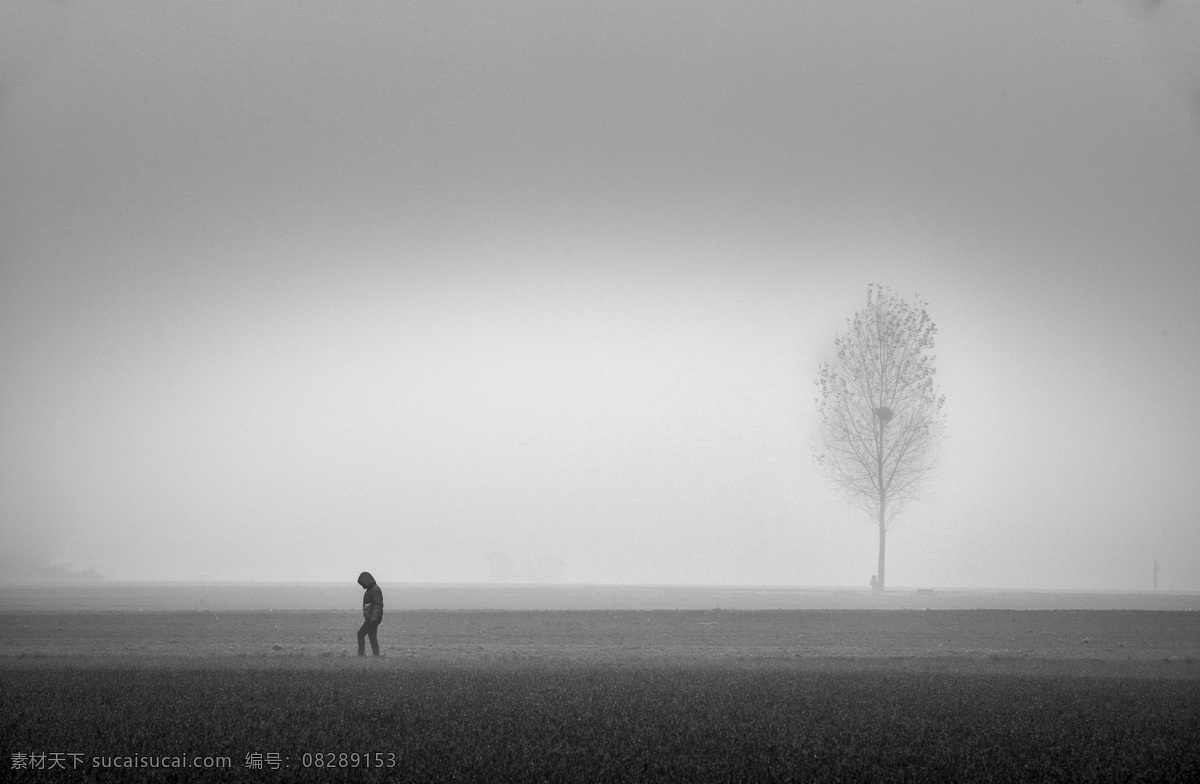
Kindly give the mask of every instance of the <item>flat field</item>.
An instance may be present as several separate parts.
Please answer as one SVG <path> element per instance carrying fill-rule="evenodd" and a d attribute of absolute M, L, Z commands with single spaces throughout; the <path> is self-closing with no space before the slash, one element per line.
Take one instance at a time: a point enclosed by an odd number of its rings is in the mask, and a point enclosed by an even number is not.
<path fill-rule="evenodd" d="M 355 611 L 247 610 L 41 610 L 0 612 L 0 761 L 9 780 L 77 779 L 92 780 L 709 781 L 1200 781 L 1200 614 L 1183 611 L 1118 610 L 415 610 L 390 612 L 380 630 L 383 658 L 354 656 L 359 615 Z"/>

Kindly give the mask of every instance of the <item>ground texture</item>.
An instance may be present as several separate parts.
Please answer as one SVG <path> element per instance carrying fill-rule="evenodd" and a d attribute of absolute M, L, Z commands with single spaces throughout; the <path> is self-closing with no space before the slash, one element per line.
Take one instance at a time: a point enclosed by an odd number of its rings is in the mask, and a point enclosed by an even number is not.
<path fill-rule="evenodd" d="M 1200 781 L 1200 616 L 1190 612 L 954 610 L 628 611 L 435 611 L 390 613 L 380 631 L 385 657 L 355 657 L 357 618 L 354 612 L 16 612 L 0 614 L 0 764 L 14 780 L 66 780 L 768 781 Z"/>

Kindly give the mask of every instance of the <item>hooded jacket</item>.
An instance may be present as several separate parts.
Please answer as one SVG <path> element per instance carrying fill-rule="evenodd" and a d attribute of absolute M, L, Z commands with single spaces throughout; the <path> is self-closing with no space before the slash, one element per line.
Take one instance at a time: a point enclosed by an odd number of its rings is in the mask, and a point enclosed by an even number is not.
<path fill-rule="evenodd" d="M 358 582 L 365 590 L 363 598 L 363 614 L 365 621 L 373 623 L 381 623 L 383 615 L 383 599 L 381 590 L 370 573 L 364 571 L 359 575 Z"/>

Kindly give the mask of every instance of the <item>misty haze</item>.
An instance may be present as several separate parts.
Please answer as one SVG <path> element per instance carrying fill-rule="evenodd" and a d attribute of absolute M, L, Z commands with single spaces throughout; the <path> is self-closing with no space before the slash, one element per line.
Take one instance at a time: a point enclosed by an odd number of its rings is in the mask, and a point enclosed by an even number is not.
<path fill-rule="evenodd" d="M 0 18 L 0 548 L 4 579 L 341 582 L 369 567 L 382 583 L 532 583 L 868 587 L 877 569 L 878 527 L 829 483 L 811 457 L 820 424 L 813 380 L 872 283 L 929 303 L 945 429 L 928 482 L 887 531 L 887 588 L 1200 591 L 1200 534 L 1194 497 L 1200 463 L 1200 107 L 1200 3 L 1176 2 L 625 4 L 254 4 L 215 2 L 178 6 L 6 2 Z"/>

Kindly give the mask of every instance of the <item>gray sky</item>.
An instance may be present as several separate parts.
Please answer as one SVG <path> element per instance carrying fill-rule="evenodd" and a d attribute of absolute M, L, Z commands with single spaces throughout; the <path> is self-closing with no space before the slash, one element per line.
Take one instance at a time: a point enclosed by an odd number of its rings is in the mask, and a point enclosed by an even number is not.
<path fill-rule="evenodd" d="M 874 569 L 876 536 L 810 466 L 816 367 L 873 282 L 926 299 L 938 327 L 938 380 L 947 398 L 948 436 L 930 498 L 899 521 L 888 539 L 889 586 L 1148 589 L 1156 556 L 1163 588 L 1200 591 L 1200 56 L 1200 2 L 1058 1 L 949 2 L 209 3 L 4 3 L 0 9 L 0 559 L 11 565 L 66 563 L 117 578 L 348 580 L 368 568 L 383 582 L 483 580 L 489 554 L 506 552 L 516 565 L 554 557 L 565 581 L 865 585 Z"/>

